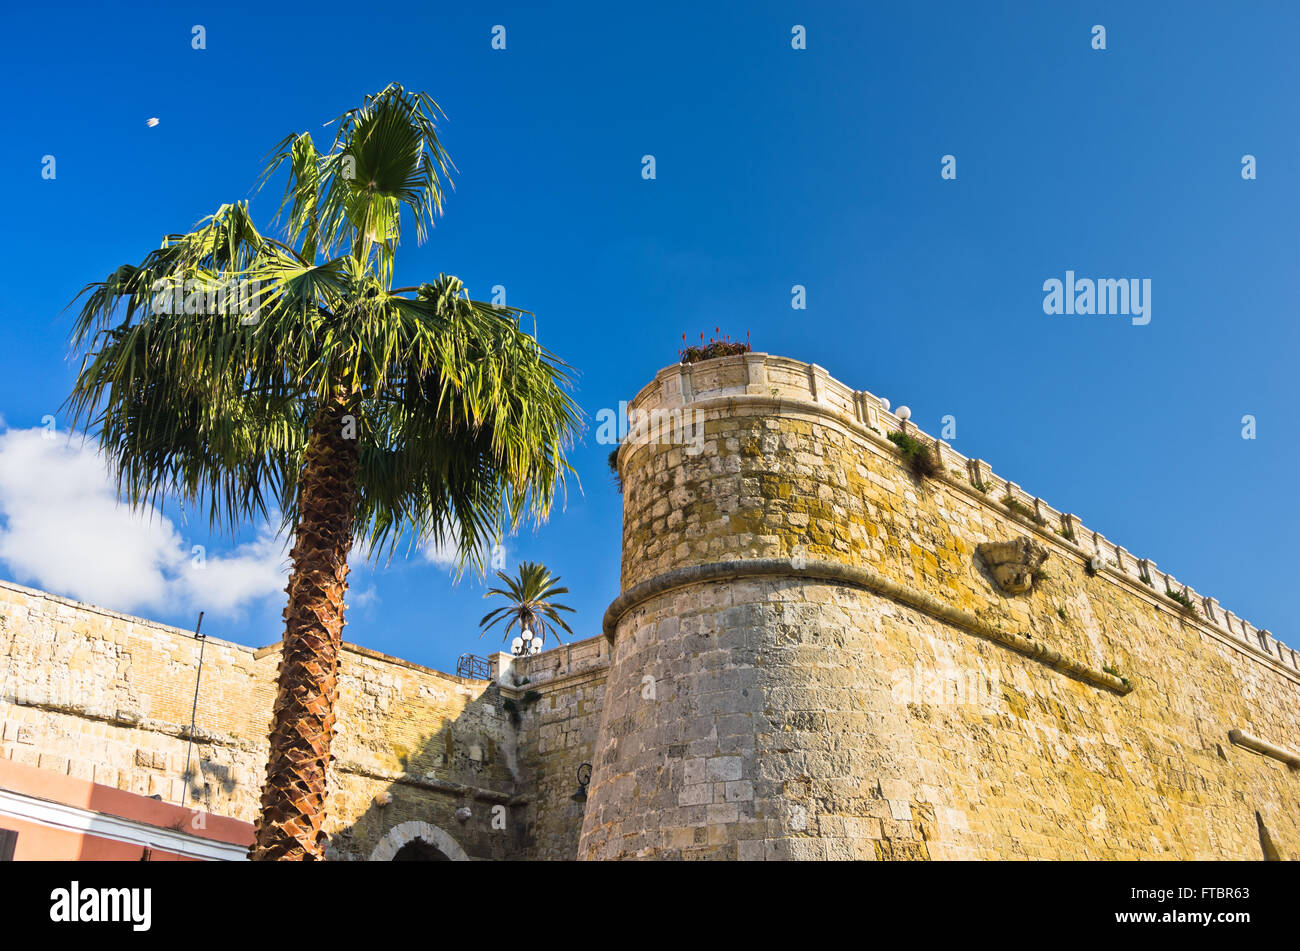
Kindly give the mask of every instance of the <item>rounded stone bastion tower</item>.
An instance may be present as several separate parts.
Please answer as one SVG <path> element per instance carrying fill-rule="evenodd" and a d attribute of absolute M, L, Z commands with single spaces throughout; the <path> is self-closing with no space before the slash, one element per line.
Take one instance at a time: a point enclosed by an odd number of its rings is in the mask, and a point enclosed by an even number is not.
<path fill-rule="evenodd" d="M 628 433 L 617 455 L 624 502 L 620 595 L 604 617 L 612 658 L 579 852 L 580 858 L 876 858 L 882 821 L 903 822 L 903 811 L 878 798 L 880 779 L 920 782 L 895 750 L 907 729 L 889 702 L 891 685 L 863 591 L 836 581 L 836 568 L 868 559 L 876 533 L 863 489 L 865 455 L 891 456 L 863 435 L 875 421 L 856 394 L 811 364 L 751 353 L 665 368 L 628 406 Z"/>
<path fill-rule="evenodd" d="M 1300 848 L 1293 825 L 1300 798 L 1283 764 L 1229 744 L 1234 727 L 1277 742 L 1300 731 L 1300 670 L 1295 652 L 1230 616 L 1198 617 L 1161 595 L 1174 581 L 1081 525 L 906 424 L 874 396 L 834 381 L 818 366 L 756 352 L 667 367 L 633 399 L 617 459 L 624 501 L 620 592 L 603 619 L 611 657 L 578 858 L 837 859 L 914 858 L 1260 858 L 1260 830 Z M 887 437 L 900 429 L 929 446 L 934 464 L 923 472 Z"/>

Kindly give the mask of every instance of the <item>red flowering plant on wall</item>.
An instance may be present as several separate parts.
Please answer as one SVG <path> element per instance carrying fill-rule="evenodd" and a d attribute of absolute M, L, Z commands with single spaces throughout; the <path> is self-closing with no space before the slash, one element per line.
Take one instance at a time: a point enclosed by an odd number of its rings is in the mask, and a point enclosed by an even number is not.
<path fill-rule="evenodd" d="M 706 344 L 703 332 L 701 332 L 699 345 L 686 345 L 686 334 L 682 333 L 683 348 L 679 349 L 679 360 L 684 363 L 693 363 L 714 358 L 751 352 L 748 330 L 745 342 L 733 341 L 725 334 L 721 338 L 711 337 Z M 715 333 L 720 333 L 720 328 L 715 327 Z"/>

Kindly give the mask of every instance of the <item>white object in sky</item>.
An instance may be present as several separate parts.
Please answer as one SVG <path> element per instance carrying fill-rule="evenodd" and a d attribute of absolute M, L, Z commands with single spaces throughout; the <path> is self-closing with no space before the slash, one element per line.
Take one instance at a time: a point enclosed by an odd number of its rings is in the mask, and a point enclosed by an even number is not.
<path fill-rule="evenodd" d="M 160 120 L 156 117 L 152 117 L 147 120 L 147 126 L 152 128 L 157 126 Z"/>

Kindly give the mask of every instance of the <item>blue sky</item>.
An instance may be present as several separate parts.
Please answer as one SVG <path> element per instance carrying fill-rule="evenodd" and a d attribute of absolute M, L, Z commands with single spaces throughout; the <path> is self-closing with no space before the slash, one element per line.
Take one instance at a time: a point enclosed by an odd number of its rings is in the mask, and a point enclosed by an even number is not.
<path fill-rule="evenodd" d="M 911 406 L 919 426 L 938 435 L 943 414 L 957 416 L 956 450 L 991 461 L 997 472 L 1292 644 L 1298 438 L 1296 221 L 1300 220 L 1300 134 L 1294 103 L 1300 11 L 1294 4 L 1095 3 L 915 4 L 755 3 L 364 5 L 325 2 L 299 7 L 227 3 L 128 8 L 62 4 L 5 11 L 0 70 L 8 113 L 0 169 L 11 185 L 0 236 L 4 345 L 0 358 L 0 576 L 188 627 L 203 608 L 207 633 L 259 646 L 279 638 L 283 580 L 266 574 L 276 547 L 253 526 L 234 540 L 216 538 L 172 508 L 148 527 L 120 528 L 84 459 L 68 449 L 60 409 L 76 369 L 67 359 L 68 303 L 78 290 L 227 202 L 249 197 L 266 152 L 288 132 L 314 129 L 391 81 L 428 91 L 448 113 L 443 140 L 460 170 L 445 213 L 427 244 L 400 249 L 396 279 L 403 286 L 452 272 L 482 299 L 501 283 L 510 303 L 536 312 L 541 341 L 580 371 L 576 397 L 589 417 L 630 397 L 676 356 L 682 333 L 750 335 L 755 348 L 818 363 L 848 384 Z M 346 639 L 447 670 L 460 652 L 497 650 L 498 638 L 478 639 L 483 583 L 460 581 L 418 553 L 383 569 L 357 568 Z M 508 561 L 543 560 L 571 586 L 577 636 L 593 636 L 618 586 L 621 505 L 592 426 L 571 457 L 582 480 L 544 528 L 508 540 Z M 1151 322 L 1043 313 L 1043 281 L 1077 275 L 1152 280 Z M 187 582 L 183 560 L 194 544 L 206 545 L 222 590 Z M 254 213 L 267 226 L 279 193 L 253 198 Z M 62 441 L 26 432 L 55 414 Z M 791 285 L 807 287 L 807 311 L 791 310 Z M 956 156 L 957 180 L 940 179 L 942 155 Z M 1256 156 L 1258 180 L 1241 179 L 1242 155 Z M 790 49 L 793 25 L 807 27 L 807 50 Z M 1107 50 L 1091 49 L 1092 25 L 1106 26 Z M 655 155 L 657 179 L 641 179 L 642 155 Z M 207 49 L 191 49 L 192 25 L 205 26 Z M 495 24 L 506 27 L 506 50 L 490 48 Z M 1257 418 L 1257 439 L 1241 438 L 1245 414 Z M 41 178 L 43 155 L 55 156 L 56 178 Z"/>

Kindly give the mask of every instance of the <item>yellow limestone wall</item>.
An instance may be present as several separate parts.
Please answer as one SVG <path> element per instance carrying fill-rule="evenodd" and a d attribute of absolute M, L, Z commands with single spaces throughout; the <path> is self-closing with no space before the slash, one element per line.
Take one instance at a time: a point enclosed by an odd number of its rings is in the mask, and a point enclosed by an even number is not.
<path fill-rule="evenodd" d="M 579 788 L 579 767 L 594 760 L 596 735 L 603 703 L 610 644 L 600 636 L 514 660 L 511 670 L 502 677 L 502 694 L 510 693 L 519 705 L 518 758 L 521 768 L 520 787 L 525 804 L 522 816 L 525 831 L 519 855 L 531 859 L 574 860 L 585 806 L 572 798 Z M 512 693 L 507 687 L 516 681 L 523 681 Z"/>
<path fill-rule="evenodd" d="M 0 581 L 0 757 L 253 822 L 265 772 L 267 741 L 279 656 L 277 645 L 257 650 L 211 637 L 206 640 L 191 763 L 196 776 L 186 796 L 184 774 L 200 646 L 189 632 Z M 468 857 L 503 858 L 518 855 L 523 815 L 516 793 L 515 731 L 491 682 L 451 676 L 348 644 L 342 654 L 338 736 L 334 741 L 329 806 L 330 858 L 366 859 L 395 828 L 437 827 Z M 455 811 L 468 807 L 470 816 L 459 820 Z"/>
<path fill-rule="evenodd" d="M 340 702 L 328 807 L 331 859 L 389 858 L 398 847 L 421 835 L 454 857 L 571 859 L 575 856 L 583 806 L 572 801 L 579 764 L 591 761 L 609 652 L 605 637 L 596 637 L 515 661 L 504 683 L 458 677 L 345 643 L 341 660 Z M 212 637 L 206 639 L 192 747 L 190 727 L 201 646 L 190 632 L 0 581 L 0 757 L 246 821 L 255 820 L 265 771 L 267 739 L 279 658 L 278 645 L 255 649 Z M 187 792 L 185 781 L 187 747 L 194 778 Z M 517 724 L 505 706 L 508 699 L 517 706 Z"/>
<path fill-rule="evenodd" d="M 1295 754 L 1300 738 L 1300 660 L 1294 651 L 1192 591 L 1195 618 L 1164 594 L 1183 585 L 988 470 L 941 445 L 942 476 L 916 478 L 886 436 L 903 425 L 875 397 L 839 384 L 818 367 L 764 354 L 750 354 L 666 369 L 631 403 L 632 431 L 619 453 L 624 492 L 622 594 L 605 617 L 612 653 L 579 852 L 581 858 L 1079 858 L 1300 858 L 1300 771 L 1229 740 L 1236 729 Z M 1026 595 L 1002 594 L 976 553 L 977 544 L 1028 537 L 1048 550 L 1045 574 Z M 1009 495 L 1025 507 L 1019 516 L 1000 501 Z M 1101 560 L 1095 576 L 1084 569 L 1090 556 Z"/>
<path fill-rule="evenodd" d="M 1285 757 L 1300 747 L 1300 658 L 1288 647 L 1192 591 L 1196 619 L 1163 594 L 1179 582 L 943 444 L 941 477 L 917 480 L 885 436 L 902 425 L 870 394 L 851 390 L 811 365 L 755 353 L 662 371 L 632 407 L 659 413 L 657 427 L 627 441 L 620 454 L 625 493 L 622 593 L 606 615 L 606 634 L 515 661 L 496 656 L 497 682 L 457 677 L 345 644 L 330 807 L 331 858 L 387 858 L 420 835 L 454 858 L 1259 858 L 1300 856 L 1300 771 L 1228 738 L 1238 730 Z M 0 581 L 0 756 L 179 803 L 199 649 L 191 633 Z M 198 772 L 187 801 L 207 811 L 252 821 L 260 793 L 279 648 L 253 648 L 207 639 L 192 756 Z M 1025 536 L 1048 549 L 1047 577 L 1025 595 L 1003 595 L 975 554 L 975 545 Z M 582 762 L 595 764 L 587 803 L 572 800 Z M 1031 517 L 1018 516 L 999 501 L 1010 493 Z M 1095 576 L 1084 570 L 1090 556 L 1103 562 Z"/>

